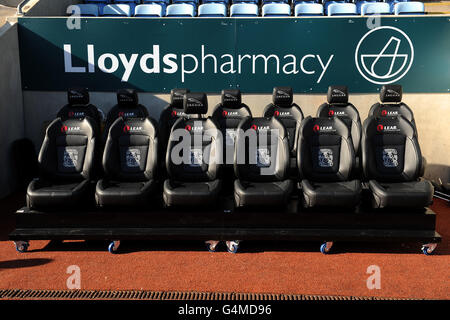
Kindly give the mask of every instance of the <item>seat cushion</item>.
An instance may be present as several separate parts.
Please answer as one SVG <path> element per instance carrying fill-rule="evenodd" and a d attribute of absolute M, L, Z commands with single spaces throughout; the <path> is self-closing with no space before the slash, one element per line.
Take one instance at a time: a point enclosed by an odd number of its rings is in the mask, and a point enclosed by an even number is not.
<path fill-rule="evenodd" d="M 152 180 L 141 182 L 124 182 L 114 181 L 103 179 L 97 182 L 95 196 L 97 204 L 101 206 L 135 206 L 144 204 L 151 200 L 156 188 L 156 183 Z"/>
<path fill-rule="evenodd" d="M 87 179 L 80 182 L 60 183 L 51 182 L 40 179 L 35 179 L 29 185 L 27 191 L 27 204 L 29 208 L 50 207 L 69 207 L 77 206 L 88 203 L 91 199 L 89 193 L 91 184 Z"/>
<path fill-rule="evenodd" d="M 431 183 L 427 180 L 415 181 L 409 182 L 387 183 L 378 182 L 374 180 L 369 180 L 369 186 L 372 196 L 372 204 L 374 208 L 397 207 L 410 207 L 408 208 L 417 207 L 417 208 L 429 206 L 432 201 L 434 189 Z"/>
<path fill-rule="evenodd" d="M 323 206 L 327 207 L 331 206 L 336 207 L 354 207 L 359 204 L 362 188 L 359 180 L 355 180 L 340 182 L 324 182 L 318 183 L 306 180 L 302 180 L 302 187 L 305 207 L 310 207 Z"/>
<path fill-rule="evenodd" d="M 269 182 L 250 182 L 238 180 L 235 180 L 234 187 L 234 194 L 236 206 L 261 206 L 287 204 L 290 195 L 293 189 L 293 184 L 292 180 L 288 179 L 283 181 Z"/>
<path fill-rule="evenodd" d="M 221 187 L 221 183 L 219 179 L 203 182 L 181 182 L 168 179 L 164 182 L 163 193 L 163 197 L 166 205 L 169 206 L 179 205 L 184 206 L 194 206 L 209 205 L 216 202 Z"/>

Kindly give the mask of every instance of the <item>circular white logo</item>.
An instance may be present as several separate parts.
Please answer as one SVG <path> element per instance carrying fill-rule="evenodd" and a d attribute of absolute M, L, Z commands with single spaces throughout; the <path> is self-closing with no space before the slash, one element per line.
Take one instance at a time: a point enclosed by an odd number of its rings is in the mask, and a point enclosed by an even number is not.
<path fill-rule="evenodd" d="M 355 52 L 355 64 L 360 74 L 367 80 L 376 84 L 389 84 L 397 81 L 404 77 L 409 70 L 413 62 L 414 56 L 414 49 L 410 38 L 400 29 L 390 26 L 383 26 L 371 30 L 362 37 L 357 46 Z"/>

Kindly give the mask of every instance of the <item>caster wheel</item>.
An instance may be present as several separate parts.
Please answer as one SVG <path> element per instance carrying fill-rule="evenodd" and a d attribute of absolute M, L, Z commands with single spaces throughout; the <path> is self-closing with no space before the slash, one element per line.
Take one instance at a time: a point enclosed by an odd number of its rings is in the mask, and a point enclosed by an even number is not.
<path fill-rule="evenodd" d="M 430 244 L 426 244 L 422 246 L 422 252 L 426 255 L 432 255 L 437 246 L 437 244 L 436 243 L 432 243 Z"/>
<path fill-rule="evenodd" d="M 333 244 L 333 242 L 327 242 L 323 243 L 320 247 L 320 252 L 323 254 L 329 254 L 332 246 Z"/>
<path fill-rule="evenodd" d="M 237 252 L 239 248 L 239 241 L 227 241 L 226 246 L 227 244 L 227 250 L 229 253 L 233 253 L 233 254 L 237 253 Z"/>
<path fill-rule="evenodd" d="M 16 251 L 22 253 L 27 252 L 29 246 L 29 242 L 27 241 L 18 241 L 14 243 L 16 244 L 15 245 Z"/>
<path fill-rule="evenodd" d="M 109 244 L 108 249 L 108 251 L 112 254 L 116 254 L 120 245 L 120 241 L 113 241 Z"/>
<path fill-rule="evenodd" d="M 210 240 L 205 242 L 206 247 L 209 252 L 216 252 L 217 245 L 219 244 L 219 241 Z"/>

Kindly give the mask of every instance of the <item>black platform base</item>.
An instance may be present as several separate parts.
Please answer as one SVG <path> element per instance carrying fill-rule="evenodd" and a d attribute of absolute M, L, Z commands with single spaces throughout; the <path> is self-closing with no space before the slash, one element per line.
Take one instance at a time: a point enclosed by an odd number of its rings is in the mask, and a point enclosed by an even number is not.
<path fill-rule="evenodd" d="M 17 241 L 65 239 L 78 240 L 142 240 L 212 240 L 223 241 L 246 240 L 264 240 L 317 241 L 329 242 L 340 241 L 407 242 L 418 242 L 424 244 L 438 244 L 442 237 L 435 231 L 436 215 L 430 208 L 416 211 L 400 210 L 379 210 L 359 208 L 355 210 L 318 209 L 312 210 L 299 209 L 295 201 L 285 208 L 259 208 L 234 210 L 228 211 L 223 208 L 205 209 L 181 209 L 157 208 L 153 211 L 109 210 L 105 209 L 43 212 L 22 208 L 16 212 L 16 228 L 9 236 L 11 240 Z"/>

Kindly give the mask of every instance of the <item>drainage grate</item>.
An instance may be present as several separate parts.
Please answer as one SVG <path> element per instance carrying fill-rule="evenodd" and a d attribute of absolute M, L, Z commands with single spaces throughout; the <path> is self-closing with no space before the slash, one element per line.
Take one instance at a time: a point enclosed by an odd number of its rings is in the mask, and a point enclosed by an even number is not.
<path fill-rule="evenodd" d="M 331 296 L 309 295 L 270 294 L 254 293 L 238 293 L 182 292 L 164 292 L 146 291 L 128 290 L 124 291 L 88 290 L 36 290 L 11 289 L 7 290 L 0 290 L 0 299 L 56 299 L 73 300 L 77 299 L 84 300 L 324 300 L 340 301 L 351 300 L 400 300 L 393 298 L 366 297 L 346 296 Z M 403 301 L 409 299 L 399 299 Z"/>

